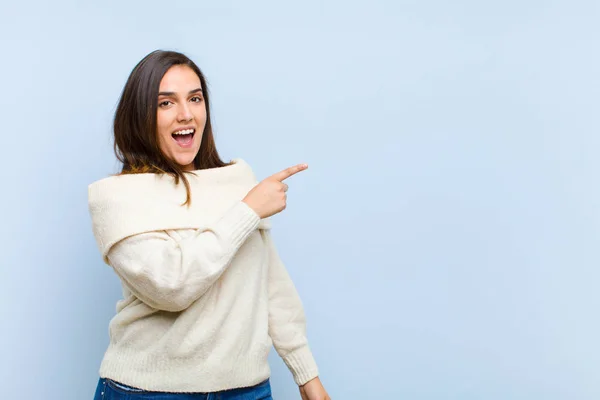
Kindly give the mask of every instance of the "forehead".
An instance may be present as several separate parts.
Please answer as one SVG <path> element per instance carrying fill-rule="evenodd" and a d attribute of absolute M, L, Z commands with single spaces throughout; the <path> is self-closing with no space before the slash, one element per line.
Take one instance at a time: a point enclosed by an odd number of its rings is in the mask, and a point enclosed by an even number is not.
<path fill-rule="evenodd" d="M 163 77 L 160 83 L 159 91 L 186 92 L 201 87 L 201 83 L 198 76 L 190 67 L 182 65 L 177 65 L 170 68 Z"/>

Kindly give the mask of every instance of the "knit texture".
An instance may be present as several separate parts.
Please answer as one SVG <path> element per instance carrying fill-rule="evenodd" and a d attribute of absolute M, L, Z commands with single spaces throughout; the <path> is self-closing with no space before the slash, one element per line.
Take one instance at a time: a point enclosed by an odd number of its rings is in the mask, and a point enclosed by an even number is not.
<path fill-rule="evenodd" d="M 302 385 L 319 374 L 307 341 L 305 318 L 300 298 L 277 252 L 271 236 L 269 219 L 262 219 L 241 200 L 258 183 L 251 169 L 242 159 L 236 159 L 234 164 L 225 167 L 201 170 L 190 176 L 192 207 L 180 206 L 185 200 L 185 189 L 182 183 L 176 186 L 171 177 L 152 174 L 113 176 L 89 185 L 89 207 L 94 235 L 103 259 L 116 272 L 122 283 L 124 298 L 117 303 L 116 313 L 109 325 L 109 344 L 100 367 L 100 376 L 146 390 L 169 392 L 211 392 L 255 385 L 270 377 L 267 355 L 273 345 L 290 370 L 297 384 Z"/>

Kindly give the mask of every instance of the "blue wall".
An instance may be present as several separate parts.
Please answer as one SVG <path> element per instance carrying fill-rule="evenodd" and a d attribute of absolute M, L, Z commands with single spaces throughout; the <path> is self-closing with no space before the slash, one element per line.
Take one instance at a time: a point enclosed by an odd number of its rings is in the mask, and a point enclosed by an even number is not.
<path fill-rule="evenodd" d="M 147 53 L 158 48 L 183 51 L 198 63 L 209 79 L 218 147 L 225 159 L 244 157 L 260 179 L 294 163 L 309 162 L 309 170 L 290 179 L 289 208 L 274 218 L 276 242 L 303 299 L 309 323 L 309 338 L 321 369 L 324 384 L 334 399 L 600 399 L 600 293 L 600 197 L 599 182 L 600 6 L 596 1 L 406 1 L 252 2 L 234 1 L 126 2 L 9 2 L 0 11 L 2 167 L 2 181 L 1 323 L 0 392 L 3 398 L 75 400 L 92 399 L 99 365 L 108 341 L 108 324 L 121 293 L 117 276 L 101 262 L 91 231 L 87 207 L 87 184 L 118 170 L 111 148 L 111 120 L 120 92 L 131 69 Z M 290 374 L 273 351 L 273 387 L 276 400 L 299 398 Z"/>

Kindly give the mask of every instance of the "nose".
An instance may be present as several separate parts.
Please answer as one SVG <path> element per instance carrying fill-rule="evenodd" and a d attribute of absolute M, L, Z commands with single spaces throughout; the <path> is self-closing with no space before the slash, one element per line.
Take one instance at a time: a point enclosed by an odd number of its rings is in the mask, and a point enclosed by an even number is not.
<path fill-rule="evenodd" d="M 190 121 L 193 117 L 193 116 L 187 103 L 184 103 L 184 104 L 180 106 L 177 116 L 178 122 L 185 122 Z"/>

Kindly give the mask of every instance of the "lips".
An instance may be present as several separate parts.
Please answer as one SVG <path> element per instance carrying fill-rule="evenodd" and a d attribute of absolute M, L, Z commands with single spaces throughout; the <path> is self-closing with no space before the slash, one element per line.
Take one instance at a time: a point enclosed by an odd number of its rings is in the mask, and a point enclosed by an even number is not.
<path fill-rule="evenodd" d="M 180 129 L 172 134 L 172 136 L 175 141 L 180 147 L 187 148 L 191 147 L 193 143 L 193 138 L 195 134 L 195 129 L 191 128 L 183 128 L 185 129 Z"/>

